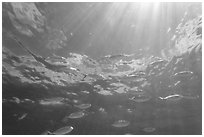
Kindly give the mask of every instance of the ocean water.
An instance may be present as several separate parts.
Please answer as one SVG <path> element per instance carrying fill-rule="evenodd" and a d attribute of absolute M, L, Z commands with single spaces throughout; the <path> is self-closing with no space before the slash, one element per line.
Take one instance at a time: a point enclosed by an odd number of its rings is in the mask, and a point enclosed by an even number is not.
<path fill-rule="evenodd" d="M 87 82 L 83 80 L 78 82 L 63 84 L 59 85 L 57 80 L 63 80 L 63 77 L 58 74 L 56 79 L 52 79 L 57 71 L 45 76 L 44 73 L 34 72 L 31 70 L 25 72 L 25 67 L 22 63 L 14 68 L 19 71 L 9 75 L 9 72 L 3 73 L 3 100 L 2 104 L 3 128 L 3 134 L 41 134 L 47 131 L 51 133 L 65 126 L 70 126 L 74 128 L 68 134 L 81 134 L 85 135 L 90 134 L 201 134 L 201 128 L 202 108 L 201 104 L 202 98 L 201 94 L 202 90 L 202 79 L 195 72 L 189 71 L 180 71 L 174 74 L 165 76 L 166 72 L 161 75 L 149 73 L 144 70 L 143 75 L 138 75 L 142 73 L 135 70 L 134 75 L 124 76 L 105 77 L 93 78 Z M 27 81 L 35 76 L 37 80 Z M 19 75 L 24 74 L 18 77 L 13 75 Z M 26 71 L 30 67 L 27 66 Z M 45 82 L 45 77 L 48 82 Z M 23 69 L 19 68 L 23 66 Z"/>
<path fill-rule="evenodd" d="M 8 36 L 30 55 L 26 56 L 16 55 L 7 48 L 3 46 L 2 60 L 2 135 L 30 135 L 53 134 L 86 135 L 198 135 L 202 134 L 202 45 L 201 41 L 202 37 L 200 30 L 202 30 L 202 18 L 198 17 L 179 26 L 177 36 L 177 45 L 173 48 L 174 52 L 165 56 L 157 56 L 141 52 L 140 58 L 137 54 L 126 55 L 128 54 L 111 55 L 98 59 L 93 59 L 86 55 L 82 55 L 77 53 L 70 53 L 69 57 L 52 56 L 45 59 L 26 47 L 24 43 L 11 34 Z"/>
<path fill-rule="evenodd" d="M 13 100 L 16 100 L 8 96 L 3 103 L 3 134 L 41 134 L 47 130 L 53 132 L 58 129 L 65 126 L 72 126 L 73 130 L 68 134 L 80 134 L 84 135 L 93 134 L 134 134 L 201 134 L 201 127 L 202 123 L 201 121 L 202 115 L 201 97 L 196 94 L 190 96 L 197 96 L 194 98 L 183 98 L 171 100 L 162 100 L 156 97 L 153 97 L 140 102 L 136 102 L 129 99 L 128 93 L 108 95 L 101 95 L 94 92 L 90 87 L 90 85 L 82 85 L 83 88 L 90 92 L 87 96 L 79 90 L 69 87 L 66 92 L 71 91 L 76 93 L 76 97 L 69 96 L 64 94 L 60 96 L 60 88 L 54 92 L 58 92 L 58 96 L 63 99 L 59 101 L 57 98 L 49 97 L 53 99 L 48 104 L 38 102 L 40 97 L 36 97 L 29 98 L 29 92 L 44 92 L 38 88 L 30 87 L 11 87 L 11 85 L 5 86 L 4 84 L 3 89 L 4 92 L 8 92 L 14 96 L 19 98 L 20 104 Z M 73 105 L 76 104 L 83 104 L 88 103 L 90 107 L 84 107 L 84 110 Z M 48 98 L 48 95 L 38 95 L 42 98 Z M 155 130 L 146 131 L 145 128 L 154 128 Z M 24 101 L 27 97 L 35 103 L 28 101 Z M 13 94 L 17 92 L 19 92 L 20 96 Z M 47 92 L 51 92 L 52 89 L 48 89 Z M 120 123 L 120 120 L 124 120 L 125 122 Z M 72 102 L 74 100 L 78 101 L 76 103 Z M 80 88 L 80 84 L 76 87 Z M 198 87 L 197 90 L 201 90 Z"/>

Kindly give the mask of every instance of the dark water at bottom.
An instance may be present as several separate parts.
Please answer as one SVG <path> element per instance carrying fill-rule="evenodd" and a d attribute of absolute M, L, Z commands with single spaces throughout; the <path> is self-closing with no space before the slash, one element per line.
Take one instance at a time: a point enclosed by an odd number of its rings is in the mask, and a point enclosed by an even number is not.
<path fill-rule="evenodd" d="M 144 134 L 146 135 L 150 134 L 179 135 L 201 134 L 202 128 L 202 114 L 201 97 L 197 99 L 183 99 L 172 101 L 160 100 L 157 98 L 152 98 L 148 101 L 139 103 L 129 100 L 124 93 L 124 95 L 119 95 L 105 96 L 97 94 L 92 94 L 80 96 L 79 95 L 74 99 L 84 103 L 88 103 L 92 106 L 85 109 L 76 108 L 73 104 L 69 103 L 46 105 L 39 104 L 39 100 L 35 100 L 35 103 L 25 103 L 3 102 L 3 134 L 11 134 L 15 135 L 20 134 L 27 134 L 32 135 L 41 134 L 46 131 L 53 132 L 58 129 L 65 126 L 72 126 L 73 130 L 68 134 L 79 135 L 118 135 L 131 134 L 140 135 Z M 78 118 L 68 118 L 69 115 L 75 112 L 82 112 L 85 114 Z M 114 122 L 121 121 L 119 120 L 124 120 L 128 122 L 127 125 L 122 125 L 121 127 L 113 126 Z"/>

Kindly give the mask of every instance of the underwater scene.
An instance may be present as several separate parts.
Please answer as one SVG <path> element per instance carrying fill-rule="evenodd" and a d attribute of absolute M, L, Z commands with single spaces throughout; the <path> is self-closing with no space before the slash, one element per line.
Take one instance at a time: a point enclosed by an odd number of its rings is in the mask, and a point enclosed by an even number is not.
<path fill-rule="evenodd" d="M 2 2 L 2 135 L 9 135 L 202 135 L 202 3 L 101 3 L 93 3 L 89 2 L 83 3 L 68 2 L 64 3 L 57 2 L 53 3 L 46 2 L 12 3 Z"/>

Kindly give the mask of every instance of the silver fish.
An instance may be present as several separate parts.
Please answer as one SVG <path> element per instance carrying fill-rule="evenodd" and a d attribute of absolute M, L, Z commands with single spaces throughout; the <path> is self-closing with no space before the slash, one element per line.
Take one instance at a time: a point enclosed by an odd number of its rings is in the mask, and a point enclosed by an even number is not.
<path fill-rule="evenodd" d="M 91 92 L 87 91 L 83 90 L 85 91 L 81 91 L 82 93 L 89 94 Z"/>
<path fill-rule="evenodd" d="M 21 101 L 19 98 L 15 97 L 13 97 L 14 100 L 13 101 L 18 104 L 22 102 Z"/>
<path fill-rule="evenodd" d="M 21 120 L 25 118 L 25 117 L 29 114 L 25 113 L 20 117 L 19 116 L 18 120 Z"/>
<path fill-rule="evenodd" d="M 85 114 L 83 111 L 79 111 L 81 112 L 77 112 L 71 113 L 68 117 L 68 118 L 73 119 L 75 119 L 83 117 Z"/>
<path fill-rule="evenodd" d="M 112 125 L 113 127 L 122 128 L 120 127 L 125 127 L 129 126 L 130 122 L 125 120 L 117 120 L 119 121 L 115 121 Z"/>
<path fill-rule="evenodd" d="M 183 98 L 184 98 L 184 96 L 177 94 L 172 94 L 174 95 L 170 95 L 165 97 L 159 97 L 160 99 L 165 100 L 173 101 L 177 101 Z"/>
<path fill-rule="evenodd" d="M 62 105 L 65 103 L 61 102 L 65 99 L 64 98 L 58 97 L 54 98 L 51 98 L 43 100 L 40 100 L 39 103 L 40 104 L 45 106 L 50 105 Z"/>
<path fill-rule="evenodd" d="M 184 76 L 192 76 L 193 72 L 191 71 L 182 71 L 180 72 L 176 73 L 173 75 L 177 77 Z"/>
<path fill-rule="evenodd" d="M 64 135 L 70 133 L 74 128 L 71 126 L 66 126 L 61 128 L 60 128 L 53 132 L 53 134 L 58 135 Z"/>
<path fill-rule="evenodd" d="M 75 105 L 75 107 L 82 109 L 86 109 L 91 107 L 91 104 L 81 104 L 79 105 Z"/>

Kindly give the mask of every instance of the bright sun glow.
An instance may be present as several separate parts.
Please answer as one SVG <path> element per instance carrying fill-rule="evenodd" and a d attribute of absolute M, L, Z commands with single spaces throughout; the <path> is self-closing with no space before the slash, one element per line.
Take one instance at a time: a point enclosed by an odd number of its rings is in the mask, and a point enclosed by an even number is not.
<path fill-rule="evenodd" d="M 129 40 L 128 44 L 132 45 L 132 48 L 135 49 L 135 47 L 134 43 L 142 38 L 146 35 L 146 37 L 149 44 L 153 41 L 148 41 L 148 35 L 152 35 L 152 32 L 155 32 L 158 27 L 161 7 L 160 3 L 110 3 L 105 13 L 103 23 L 98 24 L 98 27 L 94 28 L 99 32 L 101 32 L 99 34 L 104 32 L 105 28 L 109 28 L 108 34 L 110 34 L 109 38 L 110 37 L 119 37 L 120 39 Z M 111 33 L 115 33 L 112 36 Z M 145 30 L 148 29 L 150 30 Z"/>

